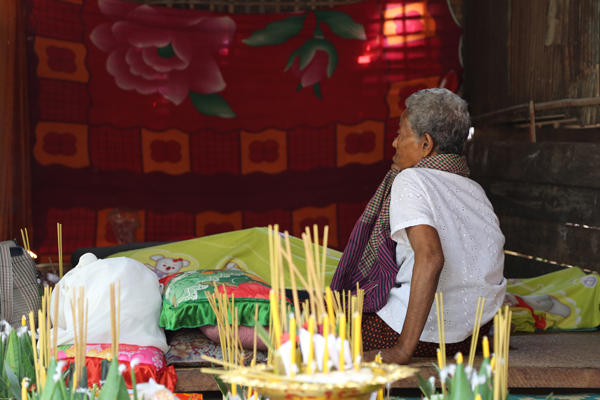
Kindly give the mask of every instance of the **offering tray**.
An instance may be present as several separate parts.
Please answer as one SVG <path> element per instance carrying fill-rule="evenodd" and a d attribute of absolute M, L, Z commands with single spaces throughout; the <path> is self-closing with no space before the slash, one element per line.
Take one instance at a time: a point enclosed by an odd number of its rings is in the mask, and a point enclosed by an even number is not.
<path fill-rule="evenodd" d="M 368 400 L 372 393 L 383 388 L 386 384 L 390 384 L 398 380 L 413 376 L 417 372 L 414 368 L 392 364 L 382 364 L 374 363 L 362 363 L 360 367 L 362 372 L 365 368 L 372 373 L 372 377 L 359 382 L 350 380 L 337 383 L 324 383 L 306 382 L 296 378 L 273 374 L 273 368 L 264 364 L 255 366 L 236 369 L 229 373 L 219 375 L 222 380 L 233 385 L 252 387 L 259 394 L 272 400 L 283 399 L 339 400 L 344 399 Z M 357 374 L 353 369 L 345 372 Z M 323 374 L 318 375 L 326 379 L 327 375 Z M 334 372 L 330 376 L 334 379 Z"/>

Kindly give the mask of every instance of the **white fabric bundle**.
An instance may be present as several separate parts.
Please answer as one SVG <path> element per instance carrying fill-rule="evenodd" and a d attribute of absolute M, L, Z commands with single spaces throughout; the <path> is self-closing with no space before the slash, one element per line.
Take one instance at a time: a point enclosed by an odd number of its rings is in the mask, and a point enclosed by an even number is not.
<path fill-rule="evenodd" d="M 110 284 L 115 282 L 115 293 L 117 297 L 118 284 L 120 280 L 121 293 L 120 304 L 120 334 L 119 343 L 124 344 L 155 347 L 165 352 L 169 350 L 163 329 L 158 326 L 162 304 L 162 299 L 158 280 L 155 274 L 138 261 L 124 257 L 99 260 L 90 252 L 81 257 L 78 265 L 66 274 L 59 283 L 60 287 L 58 326 L 58 345 L 70 344 L 74 343 L 72 309 L 71 304 L 74 294 L 79 297 L 79 288 L 83 286 L 89 304 L 87 334 L 87 343 L 100 344 L 111 344 L 110 299 Z M 54 319 L 54 295 L 50 313 Z"/>

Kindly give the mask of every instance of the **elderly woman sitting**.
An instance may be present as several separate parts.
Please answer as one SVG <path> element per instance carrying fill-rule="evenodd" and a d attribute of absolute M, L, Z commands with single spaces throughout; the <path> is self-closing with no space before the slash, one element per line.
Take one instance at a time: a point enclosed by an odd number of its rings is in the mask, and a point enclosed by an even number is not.
<path fill-rule="evenodd" d="M 443 292 L 446 348 L 449 357 L 460 351 L 466 352 L 470 347 L 478 296 L 486 299 L 483 312 L 481 334 L 486 334 L 490 329 L 494 315 L 502 304 L 506 286 L 503 276 L 504 240 L 493 208 L 480 185 L 467 178 L 469 171 L 462 153 L 470 125 L 466 102 L 446 89 L 426 89 L 415 93 L 406 100 L 406 111 L 402 114 L 398 135 L 392 144 L 396 150 L 392 167 L 356 225 L 332 282 L 333 290 L 355 290 L 357 283 L 365 292 L 362 331 L 365 360 L 372 360 L 379 349 L 388 349 L 381 353 L 386 363 L 407 364 L 413 356 L 434 356 L 439 345 L 436 308 L 432 306 L 436 292 Z"/>

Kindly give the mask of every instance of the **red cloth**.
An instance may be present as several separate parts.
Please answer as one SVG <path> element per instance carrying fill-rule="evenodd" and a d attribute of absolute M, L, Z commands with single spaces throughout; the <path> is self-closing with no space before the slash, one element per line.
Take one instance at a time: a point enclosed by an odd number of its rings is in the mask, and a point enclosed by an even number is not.
<path fill-rule="evenodd" d="M 154 366 L 146 364 L 139 364 L 135 367 L 136 383 L 142 383 L 149 382 L 150 378 L 154 379 L 159 384 L 163 385 L 171 391 L 173 392 L 177 381 L 177 377 L 174 366 L 168 366 L 158 371 Z M 86 364 L 89 388 L 95 383 L 100 387 L 101 369 L 102 358 L 90 357 L 86 357 Z M 124 363 L 127 369 L 123 372 L 123 376 L 128 389 L 132 389 L 131 380 L 131 375 L 129 363 Z M 74 362 L 74 358 L 68 358 L 64 359 L 69 365 Z"/>
<path fill-rule="evenodd" d="M 420 88 L 443 86 L 455 92 L 463 76 L 459 58 L 460 27 L 456 24 L 446 0 L 411 1 L 371 0 L 315 11 L 263 14 L 212 13 L 205 11 L 176 9 L 117 0 L 63 1 L 29 0 L 29 58 L 33 63 L 29 78 L 33 151 L 32 170 L 34 237 L 33 249 L 39 256 L 57 254 L 56 221 L 63 223 L 63 252 L 68 255 L 77 248 L 116 245 L 119 228 L 106 217 L 116 206 L 137 213 L 139 223 L 131 227 L 137 242 L 169 241 L 277 223 L 298 237 L 306 224 L 330 225 L 329 247 L 343 249 L 360 212 L 389 168 L 393 141 L 406 97 Z M 271 24 L 283 22 L 283 32 L 278 44 L 251 45 L 246 42 Z M 301 70 L 294 52 L 315 42 L 315 36 L 323 36 L 314 58 Z M 209 115 L 215 99 L 224 101 L 235 115 L 224 117 Z M 202 113 L 198 108 L 204 100 L 211 104 Z M 192 92 L 210 97 L 193 100 Z"/>

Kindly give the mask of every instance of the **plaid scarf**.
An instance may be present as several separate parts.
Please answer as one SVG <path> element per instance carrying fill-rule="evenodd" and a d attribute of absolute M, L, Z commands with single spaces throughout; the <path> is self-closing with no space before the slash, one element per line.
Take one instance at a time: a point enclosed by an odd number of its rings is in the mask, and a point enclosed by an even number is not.
<path fill-rule="evenodd" d="M 363 312 L 375 312 L 381 309 L 386 303 L 386 297 L 395 282 L 400 267 L 396 264 L 396 243 L 391 239 L 390 216 L 389 208 L 392 184 L 400 171 L 390 170 L 387 174 L 352 231 L 349 241 L 334 275 L 330 289 L 339 291 L 350 290 L 355 294 L 357 283 L 360 288 L 365 290 L 365 295 Z M 465 157 L 455 154 L 441 154 L 422 159 L 414 168 L 429 168 L 453 173 L 467 177 L 469 173 Z"/>

